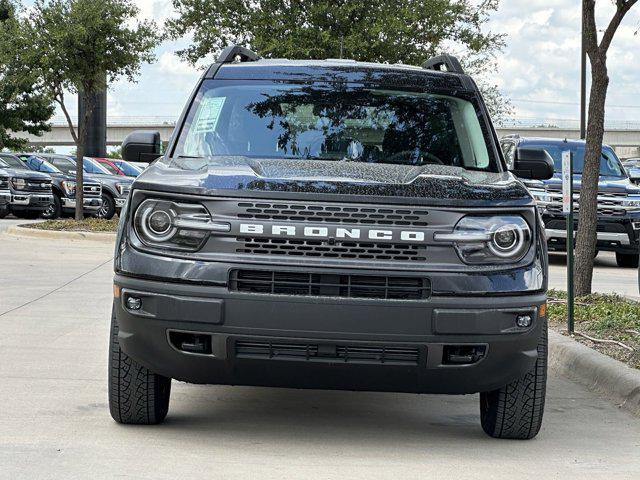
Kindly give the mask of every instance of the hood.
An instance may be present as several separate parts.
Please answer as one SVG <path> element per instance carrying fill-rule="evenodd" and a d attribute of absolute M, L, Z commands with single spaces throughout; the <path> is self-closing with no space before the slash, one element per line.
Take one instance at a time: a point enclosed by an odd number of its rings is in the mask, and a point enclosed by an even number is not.
<path fill-rule="evenodd" d="M 9 168 L 5 168 L 0 171 L 6 172 L 10 176 L 14 178 L 20 178 L 34 180 L 38 181 L 43 180 L 51 180 L 51 176 L 49 174 L 30 170 L 16 169 Z"/>
<path fill-rule="evenodd" d="M 598 184 L 598 191 L 601 193 L 636 194 L 640 194 L 640 187 L 627 178 L 600 176 Z M 543 182 L 546 188 L 551 191 L 562 191 L 562 180 L 560 174 L 555 174 L 553 178 Z M 582 175 L 574 174 L 573 187 L 575 192 L 579 192 L 581 188 L 581 181 Z"/>
<path fill-rule="evenodd" d="M 89 174 L 85 173 L 84 177 L 93 181 L 103 183 L 101 182 L 118 183 L 133 183 L 134 178 L 125 176 L 106 174 Z"/>
<path fill-rule="evenodd" d="M 509 172 L 496 173 L 466 170 L 462 168 L 436 165 L 415 166 L 332 161 L 273 159 L 257 159 L 241 157 L 221 157 L 213 159 L 179 159 L 170 162 L 166 160 L 157 162 L 145 170 L 134 182 L 134 188 L 203 195 L 293 198 L 291 194 L 335 200 L 337 195 L 364 197 L 367 202 L 400 203 L 405 199 L 412 199 L 411 203 L 436 205 L 495 206 L 533 205 L 533 200 L 522 183 Z"/>

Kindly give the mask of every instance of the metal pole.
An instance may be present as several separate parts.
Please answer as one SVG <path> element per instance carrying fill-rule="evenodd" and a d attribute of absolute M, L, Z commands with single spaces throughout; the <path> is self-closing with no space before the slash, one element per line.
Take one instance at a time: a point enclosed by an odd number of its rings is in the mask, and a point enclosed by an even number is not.
<path fill-rule="evenodd" d="M 584 3 L 582 6 L 581 52 L 581 86 L 580 109 L 580 139 L 586 139 L 586 93 L 587 71 L 587 57 L 585 45 L 585 36 L 584 13 Z"/>
<path fill-rule="evenodd" d="M 567 252 L 567 328 L 569 334 L 574 334 L 574 280 L 573 276 L 574 272 L 574 228 L 573 197 L 573 153 L 566 150 L 563 154 L 563 184 L 565 197 L 563 206 L 566 212 Z"/>

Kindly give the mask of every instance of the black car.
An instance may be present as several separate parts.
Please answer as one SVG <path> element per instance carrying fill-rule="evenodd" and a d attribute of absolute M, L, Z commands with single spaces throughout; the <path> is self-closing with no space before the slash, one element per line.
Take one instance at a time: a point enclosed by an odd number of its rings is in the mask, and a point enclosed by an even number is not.
<path fill-rule="evenodd" d="M 64 214 L 71 215 L 75 211 L 76 201 L 76 184 L 75 171 L 64 172 L 59 169 L 37 154 L 29 153 L 18 153 L 17 156 L 32 170 L 46 173 L 52 178 L 53 201 L 42 216 L 48 219 L 56 219 Z M 100 183 L 88 179 L 84 183 L 83 187 L 84 199 L 83 197 L 84 211 L 85 215 L 96 215 L 102 205 L 102 188 Z"/>
<path fill-rule="evenodd" d="M 427 393 L 467 394 L 480 392 L 481 425 L 490 436 L 506 438 L 533 438 L 540 428 L 545 394 L 547 347 L 547 253 L 535 201 L 521 182 L 508 171 L 479 89 L 453 56 L 441 56 L 419 67 L 338 60 L 314 61 L 263 60 L 242 47 L 229 47 L 202 77 L 179 122 L 165 154 L 135 180 L 117 237 L 109 370 L 110 410 L 116 422 L 144 424 L 161 423 L 168 411 L 171 379 L 195 383 Z M 136 131 L 125 140 L 122 151 L 126 161 L 151 161 L 160 155 L 160 134 Z M 553 163 L 545 151 L 521 149 L 514 164 L 520 174 L 540 179 L 553 175 Z"/>
<path fill-rule="evenodd" d="M 17 156 L 7 153 L 0 153 L 0 167 L 6 174 L 0 176 L 8 178 L 7 185 L 10 195 L 10 210 L 0 208 L 0 215 L 4 216 L 11 211 L 15 216 L 23 218 L 36 218 L 44 214 L 53 203 L 52 180 L 48 174 L 31 171 L 27 165 Z M 5 183 L 0 180 L 0 185 Z"/>
<path fill-rule="evenodd" d="M 0 169 L 0 219 L 3 218 L 10 213 L 11 192 L 9 188 L 10 174 L 9 172 L 1 168 Z"/>
<path fill-rule="evenodd" d="M 133 180 L 132 178 L 116 175 L 112 175 L 97 162 L 89 158 L 85 158 L 83 162 L 85 177 L 88 181 L 100 183 L 102 187 L 102 204 L 95 214 L 98 218 L 111 219 L 115 214 L 120 212 L 125 203 L 129 193 Z M 39 154 L 40 157 L 45 159 L 58 169 L 65 173 L 70 174 L 76 170 L 76 159 L 69 155 L 53 154 Z"/>
<path fill-rule="evenodd" d="M 618 267 L 638 267 L 640 227 L 640 187 L 634 184 L 612 148 L 606 145 L 602 148 L 598 196 L 597 250 L 615 252 Z M 566 251 L 566 216 L 562 211 L 562 151 L 569 151 L 573 152 L 574 187 L 574 212 L 579 213 L 580 189 L 585 150 L 585 140 L 569 140 L 512 136 L 503 138 L 501 144 L 507 161 L 511 161 L 515 149 L 523 147 L 530 148 L 542 148 L 550 154 L 554 161 L 555 171 L 553 178 L 540 182 L 529 182 L 530 191 L 537 200 L 545 226 L 549 250 Z M 577 229 L 579 215 L 576 215 L 574 228 Z"/>

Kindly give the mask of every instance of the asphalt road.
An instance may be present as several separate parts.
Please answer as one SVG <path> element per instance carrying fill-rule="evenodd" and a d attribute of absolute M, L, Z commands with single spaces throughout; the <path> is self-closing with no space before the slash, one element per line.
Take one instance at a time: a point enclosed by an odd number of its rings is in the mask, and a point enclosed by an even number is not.
<path fill-rule="evenodd" d="M 115 424 L 109 416 L 107 402 L 107 350 L 111 287 L 111 246 L 84 241 L 66 242 L 12 237 L 0 232 L 0 479 L 168 478 L 334 479 L 413 478 L 569 478 L 640 479 L 640 420 L 562 377 L 550 377 L 545 422 L 537 439 L 527 442 L 493 440 L 485 436 L 478 424 L 478 396 L 429 396 L 235 387 L 195 386 L 174 382 L 169 417 L 164 425 L 153 427 L 126 427 Z"/>
<path fill-rule="evenodd" d="M 603 293 L 614 293 L 640 300 L 638 284 L 638 269 L 628 268 L 621 268 L 617 266 L 614 253 L 608 252 L 600 252 L 594 260 L 594 271 L 592 287 L 594 292 Z M 566 253 L 549 253 L 550 271 L 550 287 L 567 291 L 566 268 Z"/>

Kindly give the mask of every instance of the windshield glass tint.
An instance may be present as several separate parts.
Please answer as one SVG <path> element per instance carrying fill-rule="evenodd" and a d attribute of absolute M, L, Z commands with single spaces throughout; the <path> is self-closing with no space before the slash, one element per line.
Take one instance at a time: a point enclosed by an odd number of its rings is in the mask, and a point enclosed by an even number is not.
<path fill-rule="evenodd" d="M 19 159 L 12 157 L 6 156 L 8 157 L 2 157 L 2 159 L 5 163 L 8 166 L 12 168 L 19 169 L 23 169 L 27 168 L 25 166 Z"/>
<path fill-rule="evenodd" d="M 101 166 L 105 169 L 111 174 L 115 175 L 119 175 L 120 173 L 118 169 L 112 165 L 108 163 L 100 163 Z"/>
<path fill-rule="evenodd" d="M 137 168 L 137 167 L 128 163 L 124 161 L 114 161 L 115 164 L 128 176 L 138 176 L 141 172 L 142 170 Z"/>
<path fill-rule="evenodd" d="M 582 174 L 584 166 L 585 146 L 583 145 L 567 144 L 555 145 L 532 143 L 527 142 L 526 147 L 535 147 L 544 149 L 552 156 L 554 163 L 554 168 L 556 172 L 562 172 L 562 152 L 568 150 L 573 152 L 573 172 L 577 174 Z M 603 148 L 602 155 L 600 161 L 600 176 L 623 177 L 628 177 L 614 152 L 608 148 Z"/>
<path fill-rule="evenodd" d="M 206 81 L 182 129 L 174 157 L 181 156 L 212 158 L 218 156 L 239 156 L 265 158 L 305 159 L 413 165 L 439 164 L 494 171 L 496 167 L 490 160 L 478 115 L 472 103 L 463 99 L 433 94 L 372 89 L 346 85 L 305 85 L 255 82 L 220 86 L 220 82 Z"/>

